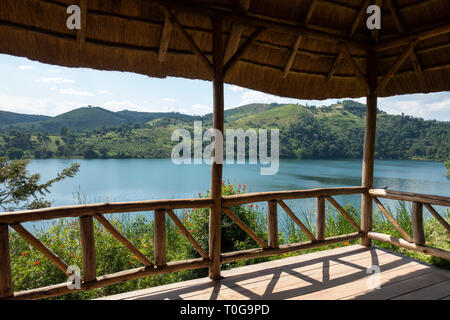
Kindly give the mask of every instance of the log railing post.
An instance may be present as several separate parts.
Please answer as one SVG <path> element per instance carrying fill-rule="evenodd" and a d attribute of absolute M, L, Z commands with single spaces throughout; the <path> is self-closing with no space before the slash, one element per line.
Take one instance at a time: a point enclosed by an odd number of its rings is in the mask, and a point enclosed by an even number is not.
<path fill-rule="evenodd" d="M 155 210 L 154 227 L 154 247 L 155 263 L 157 267 L 161 267 L 165 266 L 167 262 L 166 255 L 166 214 L 165 210 Z"/>
<path fill-rule="evenodd" d="M 0 298 L 4 298 L 9 297 L 13 295 L 12 279 L 11 270 L 10 258 L 9 241 L 9 229 L 7 224 L 0 224 Z"/>
<path fill-rule="evenodd" d="M 278 228 L 277 207 L 277 201 L 275 200 L 270 200 L 272 201 L 268 201 L 267 219 L 268 227 L 268 246 L 271 248 L 277 248 L 279 247 L 278 236 Z"/>
<path fill-rule="evenodd" d="M 95 246 L 94 231 L 93 216 L 83 216 L 79 218 L 80 226 L 80 238 L 82 250 L 83 262 L 83 281 L 88 282 L 96 280 L 96 255 Z"/>
<path fill-rule="evenodd" d="M 423 221 L 423 204 L 419 202 L 413 202 L 412 205 L 412 213 L 411 215 L 412 221 L 413 239 L 415 244 L 425 244 L 425 239 Z"/>
<path fill-rule="evenodd" d="M 316 200 L 316 239 L 319 240 L 324 240 L 325 238 L 326 225 L 325 210 L 325 197 L 317 197 Z"/>
<path fill-rule="evenodd" d="M 209 231 L 209 256 L 211 260 L 211 265 L 209 268 L 209 277 L 214 280 L 219 280 L 221 277 L 220 272 L 221 260 L 221 225 L 222 203 L 222 171 L 223 165 L 221 160 L 219 164 L 213 156 L 211 175 L 211 197 L 213 201 L 213 205 L 210 210 Z M 223 135 L 224 125 L 224 83 L 223 56 L 224 52 L 223 47 L 223 19 L 219 15 L 212 18 L 213 58 L 214 73 L 213 84 L 213 127 Z"/>
<path fill-rule="evenodd" d="M 377 105 L 377 96 L 375 92 L 377 85 L 377 53 L 374 51 L 367 51 L 367 75 L 370 91 L 369 95 L 367 96 L 365 130 L 362 169 L 362 187 L 371 188 L 373 184 L 376 129 Z M 365 235 L 361 239 L 360 244 L 364 246 L 370 246 L 371 242 L 368 236 L 368 232 L 372 230 L 372 210 L 373 206 L 372 199 L 368 193 L 363 193 L 361 199 L 361 228 Z"/>

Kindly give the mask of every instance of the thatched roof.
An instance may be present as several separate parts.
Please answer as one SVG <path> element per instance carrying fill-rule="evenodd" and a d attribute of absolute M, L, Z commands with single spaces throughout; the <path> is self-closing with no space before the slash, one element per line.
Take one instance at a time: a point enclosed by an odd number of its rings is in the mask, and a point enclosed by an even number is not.
<path fill-rule="evenodd" d="M 225 82 L 277 95 L 306 99 L 319 99 L 363 96 L 367 93 L 358 73 L 366 74 L 366 50 L 376 50 L 379 57 L 379 82 L 392 71 L 396 72 L 379 91 L 379 96 L 450 90 L 450 0 L 258 0 L 172 1 L 126 0 L 0 0 L 0 53 L 22 56 L 46 63 L 72 67 L 86 67 L 103 70 L 130 71 L 154 77 L 171 76 L 198 79 L 211 80 L 212 76 L 207 67 L 212 58 L 211 16 L 223 15 L 224 28 L 225 57 L 229 58 L 238 45 L 250 44 L 226 75 Z M 67 7 L 72 4 L 79 4 L 85 10 L 88 2 L 85 26 L 79 31 L 66 29 Z M 382 29 L 377 33 L 367 29 L 365 7 L 376 2 L 382 6 Z M 196 55 L 188 37 L 192 38 L 199 49 Z M 158 2 L 168 5 L 170 10 L 165 14 Z M 396 63 L 400 65 L 397 71 L 392 68 Z M 345 52 L 350 52 L 351 60 Z"/>

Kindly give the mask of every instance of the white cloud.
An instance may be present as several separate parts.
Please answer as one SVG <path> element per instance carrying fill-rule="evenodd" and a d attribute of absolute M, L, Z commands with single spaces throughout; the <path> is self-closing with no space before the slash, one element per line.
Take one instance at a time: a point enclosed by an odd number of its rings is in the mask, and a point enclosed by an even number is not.
<path fill-rule="evenodd" d="M 18 113 L 33 114 L 38 114 L 54 116 L 74 109 L 83 106 L 84 104 L 75 101 L 65 100 L 48 99 L 48 98 L 43 99 L 29 98 L 31 97 L 16 96 L 0 93 L 1 110 L 9 111 Z"/>
<path fill-rule="evenodd" d="M 135 111 L 145 111 L 147 110 L 143 107 L 131 101 L 127 100 L 122 100 L 124 101 L 108 101 L 103 104 L 103 107 L 111 111 L 134 110 Z"/>
<path fill-rule="evenodd" d="M 227 89 L 228 89 L 234 92 L 240 92 L 246 90 L 243 88 L 238 86 L 232 85 L 227 85 Z"/>
<path fill-rule="evenodd" d="M 194 114 L 203 114 L 212 112 L 212 108 L 209 106 L 204 105 L 200 104 L 194 104 L 190 106 Z"/>
<path fill-rule="evenodd" d="M 161 100 L 168 102 L 172 102 L 173 103 L 177 101 L 177 99 L 173 98 L 164 98 Z"/>
<path fill-rule="evenodd" d="M 29 70 L 34 68 L 33 66 L 25 65 L 20 65 L 18 68 L 22 71 Z"/>
<path fill-rule="evenodd" d="M 113 93 L 109 91 L 105 90 L 98 90 L 98 93 L 104 95 L 113 95 Z"/>
<path fill-rule="evenodd" d="M 438 93 L 420 94 L 397 96 L 379 99 L 378 108 L 390 114 L 399 114 L 403 113 L 409 115 L 426 119 L 434 119 L 442 121 L 450 121 L 450 92 L 440 92 Z"/>
<path fill-rule="evenodd" d="M 61 94 L 71 95 L 84 96 L 93 96 L 94 94 L 90 92 L 86 91 L 79 91 L 72 88 L 67 88 L 69 89 L 60 89 L 58 92 Z"/>
<path fill-rule="evenodd" d="M 47 83 L 60 84 L 64 84 L 75 83 L 75 81 L 71 79 L 68 79 L 60 77 L 45 77 L 37 79 L 38 82 Z"/>
<path fill-rule="evenodd" d="M 52 73 L 58 73 L 62 72 L 62 69 L 60 68 L 58 68 L 54 67 L 56 68 L 51 68 L 47 69 L 47 72 Z"/>

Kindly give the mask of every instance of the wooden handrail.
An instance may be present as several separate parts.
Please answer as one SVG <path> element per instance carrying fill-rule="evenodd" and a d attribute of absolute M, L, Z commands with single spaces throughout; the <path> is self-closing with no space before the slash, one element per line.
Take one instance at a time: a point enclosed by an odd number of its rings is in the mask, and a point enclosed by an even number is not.
<path fill-rule="evenodd" d="M 372 196 L 397 200 L 410 201 L 437 205 L 450 207 L 450 197 L 430 195 L 424 194 L 404 192 L 385 189 L 371 189 L 367 192 Z"/>
<path fill-rule="evenodd" d="M 64 206 L 13 212 L 6 212 L 0 213 L 0 224 L 6 224 L 21 223 L 30 221 L 45 220 L 60 218 L 87 216 L 92 216 L 97 214 L 130 212 L 151 211 L 161 209 L 173 209 L 196 208 L 206 208 L 211 207 L 213 203 L 211 199 L 207 198 L 194 198 L 192 199 L 171 199 L 127 202 L 107 203 L 90 204 L 86 205 Z"/>
<path fill-rule="evenodd" d="M 362 187 L 342 187 L 338 188 L 323 188 L 303 190 L 275 191 L 266 192 L 250 193 L 226 196 L 221 197 L 223 206 L 229 207 L 243 204 L 275 200 L 300 199 L 320 197 L 357 194 L 365 193 L 369 189 Z"/>
<path fill-rule="evenodd" d="M 243 259 L 250 259 L 323 246 L 331 244 L 360 238 L 365 236 L 375 240 L 383 241 L 413 250 L 448 259 L 450 253 L 446 250 L 425 246 L 421 221 L 422 203 L 435 216 L 439 216 L 444 226 L 448 227 L 448 223 L 437 214 L 430 204 L 450 205 L 450 198 L 380 189 L 371 189 L 360 187 L 346 187 L 342 188 L 326 188 L 305 190 L 282 191 L 242 194 L 222 197 L 222 208 L 225 213 L 259 244 L 262 248 L 220 254 L 220 264 Z M 182 199 L 142 201 L 122 203 L 108 203 L 51 208 L 18 212 L 0 213 L 0 239 L 0 256 L 9 257 L 8 224 L 39 248 L 46 251 L 48 257 L 63 270 L 67 265 L 45 250 L 45 246 L 18 223 L 23 222 L 68 217 L 80 217 L 81 244 L 83 251 L 83 280 L 79 289 L 69 289 L 66 283 L 16 293 L 12 293 L 11 283 L 10 262 L 3 259 L 0 263 L 0 298 L 37 299 L 97 288 L 154 274 L 169 273 L 181 270 L 211 267 L 212 259 L 192 237 L 172 209 L 189 208 L 211 208 L 213 202 L 211 198 L 204 199 Z M 407 240 L 400 239 L 387 235 L 370 232 L 365 233 L 332 196 L 355 194 L 369 194 L 386 214 L 387 210 L 383 207 L 377 197 L 415 202 L 415 229 L 414 240 L 402 230 L 402 234 Z M 304 199 L 307 198 L 316 198 L 322 201 L 328 200 L 359 232 L 327 238 L 321 235 L 315 237 L 301 222 L 283 201 L 285 199 Z M 98 277 L 96 276 L 93 219 L 94 217 L 110 232 L 144 263 L 143 267 Z M 108 213 L 147 211 L 155 211 L 155 265 L 147 258 L 102 215 Z M 195 247 L 202 257 L 197 259 L 166 263 L 165 232 L 165 216 L 166 212 Z M 263 201 L 268 201 L 269 245 L 230 211 L 230 206 Z M 277 241 L 278 236 L 276 207 L 279 204 L 310 238 L 310 242 L 279 245 Z M 389 220 L 393 220 L 392 216 L 387 212 Z M 321 217 L 320 224 L 326 219 Z M 320 210 L 324 209 L 324 205 L 320 205 Z"/>

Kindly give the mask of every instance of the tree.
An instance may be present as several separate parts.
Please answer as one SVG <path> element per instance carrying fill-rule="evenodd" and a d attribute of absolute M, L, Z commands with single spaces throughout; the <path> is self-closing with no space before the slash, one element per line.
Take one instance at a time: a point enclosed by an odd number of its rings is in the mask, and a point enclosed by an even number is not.
<path fill-rule="evenodd" d="M 0 160 L 0 207 L 6 211 L 11 211 L 15 209 L 36 209 L 50 206 L 49 202 L 44 200 L 42 196 L 49 193 L 49 189 L 53 184 L 66 178 L 75 176 L 79 169 L 79 163 L 74 163 L 69 167 L 58 173 L 56 177 L 44 183 L 40 183 L 40 174 L 30 174 L 27 169 L 29 162 L 28 160 L 12 160 L 2 157 Z"/>

